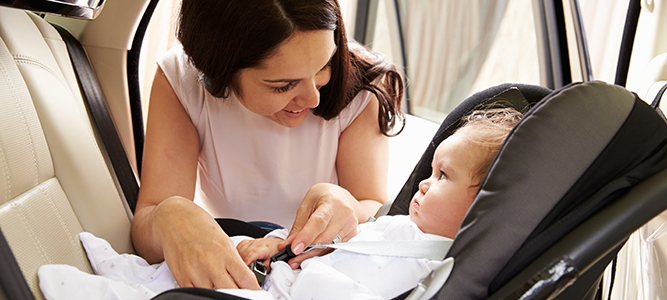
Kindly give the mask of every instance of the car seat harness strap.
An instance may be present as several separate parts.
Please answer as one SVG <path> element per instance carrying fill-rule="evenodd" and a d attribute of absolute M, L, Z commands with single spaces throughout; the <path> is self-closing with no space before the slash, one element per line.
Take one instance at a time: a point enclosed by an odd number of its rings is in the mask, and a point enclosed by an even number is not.
<path fill-rule="evenodd" d="M 453 239 L 444 239 L 440 240 L 404 240 L 366 241 L 357 241 L 342 243 L 338 243 L 323 245 L 312 245 L 306 248 L 302 253 L 315 249 L 324 249 L 328 248 L 353 252 L 361 254 L 382 256 L 386 256 L 410 258 L 425 258 L 431 260 L 443 260 L 448 251 L 453 243 Z M 261 285 L 268 273 L 266 267 L 260 261 L 256 261 L 249 265 Z M 297 255 L 292 252 L 290 243 L 285 249 L 273 256 L 269 261 L 273 262 L 281 261 L 286 262 Z M 432 277 L 434 272 L 428 276 Z"/>
<path fill-rule="evenodd" d="M 302 253 L 315 249 L 325 249 L 327 248 L 338 249 L 362 254 L 411 258 L 426 258 L 432 260 L 443 260 L 453 241 L 452 239 L 445 240 L 411 240 L 405 241 L 397 240 L 375 241 L 360 241 L 341 243 L 322 245 L 312 245 L 306 248 Z M 291 250 L 291 243 L 285 249 L 272 257 L 270 261 L 286 261 L 296 256 Z"/>

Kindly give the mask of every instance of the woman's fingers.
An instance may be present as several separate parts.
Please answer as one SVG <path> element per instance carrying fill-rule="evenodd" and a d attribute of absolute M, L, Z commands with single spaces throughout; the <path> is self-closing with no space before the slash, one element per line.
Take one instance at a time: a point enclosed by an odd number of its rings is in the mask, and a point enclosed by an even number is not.
<path fill-rule="evenodd" d="M 328 243 L 323 239 L 328 238 L 323 234 L 335 236 L 336 232 L 341 228 L 340 225 L 333 222 L 334 216 L 333 208 L 329 205 L 323 205 L 313 212 L 303 228 L 295 237 L 292 243 L 292 252 L 295 254 L 300 254 L 308 245 L 315 244 L 319 244 Z"/>
<path fill-rule="evenodd" d="M 206 256 L 199 260 L 195 261 L 184 261 L 180 264 L 172 263 L 168 264 L 173 271 L 174 277 L 180 287 L 195 287 L 211 289 L 230 289 L 241 288 L 258 290 L 260 288 L 255 276 L 245 263 L 236 253 L 236 251 L 226 253 L 226 255 Z"/>
<path fill-rule="evenodd" d="M 302 204 L 297 212 L 297 217 L 289 236 L 281 245 L 283 247 L 288 244 L 292 244 L 292 252 L 299 255 L 308 245 L 315 244 L 328 244 L 333 242 L 335 236 L 340 234 L 341 238 L 349 237 L 346 240 L 356 235 L 356 227 L 358 223 L 352 203 L 357 202 L 351 196 L 339 187 L 335 185 L 327 184 L 319 184 L 312 187 L 307 194 Z"/>
<path fill-rule="evenodd" d="M 330 250 L 332 249 L 314 249 L 302 254 L 295 257 L 289 260 L 288 263 L 292 269 L 296 269 L 300 267 L 301 263 L 306 260 L 313 257 L 318 256 L 324 255 L 332 251 Z"/>
<path fill-rule="evenodd" d="M 356 225 L 351 224 L 347 223 L 345 227 L 337 234 L 333 234 L 333 238 L 326 237 L 322 238 L 327 242 L 315 243 L 320 245 L 333 244 L 341 242 L 346 242 L 352 238 L 357 235 Z M 327 248 L 325 249 L 314 249 L 309 251 L 305 253 L 300 253 L 304 250 L 300 249 L 299 254 L 295 257 L 289 260 L 288 264 L 294 269 L 300 267 L 300 264 L 307 259 L 317 256 L 321 256 L 329 253 L 335 249 Z M 331 233 L 323 233 L 322 236 L 331 236 Z M 336 237 L 338 234 L 340 237 L 340 241 L 336 241 Z M 297 254 L 294 250 L 292 247 L 294 253 Z"/>
<path fill-rule="evenodd" d="M 261 289 L 257 280 L 257 279 L 253 273 L 243 261 L 239 259 L 239 260 L 227 265 L 228 272 L 232 277 L 228 279 L 232 281 L 223 280 L 222 283 L 226 285 L 232 285 L 236 287 L 244 289 L 259 290 Z M 215 289 L 218 289 L 217 284 Z"/>
<path fill-rule="evenodd" d="M 296 217 L 287 238 L 280 244 L 279 249 L 284 249 L 286 245 L 291 244 L 295 237 L 302 232 L 302 229 L 308 225 L 306 225 L 313 212 L 317 207 L 317 203 L 314 201 L 308 201 L 313 199 L 306 196 L 297 210 Z"/>

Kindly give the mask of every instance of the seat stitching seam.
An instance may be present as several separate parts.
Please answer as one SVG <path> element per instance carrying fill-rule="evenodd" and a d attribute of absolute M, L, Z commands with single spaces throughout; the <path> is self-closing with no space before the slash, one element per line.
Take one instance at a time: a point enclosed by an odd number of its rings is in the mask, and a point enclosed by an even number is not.
<path fill-rule="evenodd" d="M 46 191 L 42 185 L 40 185 L 39 188 L 43 195 L 45 196 L 49 203 L 58 221 L 61 225 L 65 232 L 70 242 L 70 243 L 73 247 L 73 249 L 76 249 L 78 245 L 77 245 L 73 239 L 73 237 L 69 229 L 66 225 L 52 198 Z"/>
<path fill-rule="evenodd" d="M 16 63 L 30 64 L 41 68 L 47 71 L 63 85 L 66 86 L 66 85 L 58 75 L 50 68 L 36 59 L 28 56 L 22 55 L 13 55 L 14 59 L 15 59 Z"/>
<path fill-rule="evenodd" d="M 43 258 L 48 262 L 52 262 L 51 258 L 46 251 L 40 239 L 37 238 L 36 234 L 31 222 L 28 221 L 25 214 L 23 210 L 23 205 L 16 201 L 15 201 L 10 204 L 17 210 L 19 216 L 25 225 L 29 233 L 36 245 Z"/>
<path fill-rule="evenodd" d="M 3 169 L 3 173 L 5 178 L 6 190 L 5 195 L 5 199 L 9 200 L 11 196 L 12 192 L 12 182 L 11 178 L 8 164 L 5 158 L 2 161 Z M 4 65 L 1 60 L 0 62 L 0 69 L 2 69 L 2 73 L 6 79 L 9 84 L 10 82 L 11 82 Z M 2 141 L 0 141 L 0 146 L 2 146 Z M 1 157 L 4 157 L 4 151 L 2 151 L 3 156 Z M 11 88 L 11 84 L 10 83 L 10 88 Z M 4 149 L 4 147 L 1 148 Z"/>
<path fill-rule="evenodd" d="M 35 151 L 32 133 L 28 124 L 27 118 L 18 100 L 18 96 L 11 77 L 9 75 L 6 68 L 2 65 L 3 74 L 5 75 L 5 78 L 11 92 L 12 97 L 17 108 L 20 114 L 23 121 L 23 124 L 27 133 L 29 144 L 33 159 L 33 164 L 35 168 L 36 175 L 34 179 L 33 186 L 37 186 L 39 183 L 39 167 L 37 163 L 36 151 Z"/>
<path fill-rule="evenodd" d="M 5 194 L 5 200 L 9 200 L 11 196 L 12 184 L 8 163 L 4 149 L 2 140 L 0 140 L 0 163 L 2 166 L 2 170 L 3 176 L 5 180 L 6 189 Z"/>

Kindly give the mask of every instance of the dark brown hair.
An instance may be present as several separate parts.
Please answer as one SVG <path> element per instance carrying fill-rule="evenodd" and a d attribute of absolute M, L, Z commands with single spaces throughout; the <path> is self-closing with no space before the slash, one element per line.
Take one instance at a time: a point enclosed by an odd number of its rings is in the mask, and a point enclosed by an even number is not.
<path fill-rule="evenodd" d="M 296 31 L 325 30 L 333 30 L 337 50 L 332 59 L 331 81 L 320 89 L 320 104 L 313 110 L 314 114 L 328 120 L 338 116 L 360 90 L 368 90 L 377 96 L 380 104 L 378 122 L 381 130 L 385 135 L 398 134 L 403 129 L 394 130 L 395 124 L 403 119 L 400 106 L 403 95 L 403 81 L 393 65 L 385 63 L 383 57 L 354 42 L 348 43 L 340 9 L 336 0 L 183 0 L 179 17 L 178 38 L 194 66 L 200 71 L 203 84 L 212 95 L 219 98 L 227 98 L 232 90 L 237 94 L 239 90 L 236 79 L 240 70 L 259 66 L 263 60 L 271 56 L 277 47 Z M 377 85 L 370 83 L 378 78 L 382 78 L 375 81 Z"/>

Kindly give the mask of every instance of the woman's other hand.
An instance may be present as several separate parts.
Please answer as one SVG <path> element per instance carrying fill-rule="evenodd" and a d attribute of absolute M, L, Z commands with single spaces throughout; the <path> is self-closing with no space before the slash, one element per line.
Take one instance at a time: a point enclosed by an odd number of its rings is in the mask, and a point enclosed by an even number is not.
<path fill-rule="evenodd" d="M 213 289 L 232 288 L 241 288 L 259 290 L 259 286 L 254 275 L 240 257 L 233 243 L 210 215 L 191 201 L 180 197 L 174 197 L 164 200 L 154 211 L 153 230 L 162 247 L 165 260 L 180 287 L 196 287 Z"/>

